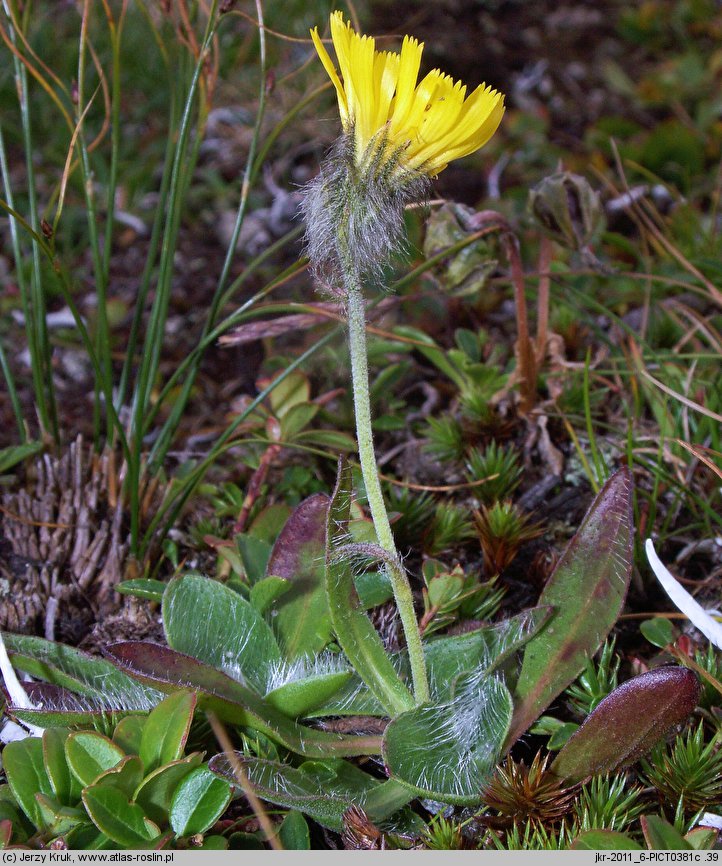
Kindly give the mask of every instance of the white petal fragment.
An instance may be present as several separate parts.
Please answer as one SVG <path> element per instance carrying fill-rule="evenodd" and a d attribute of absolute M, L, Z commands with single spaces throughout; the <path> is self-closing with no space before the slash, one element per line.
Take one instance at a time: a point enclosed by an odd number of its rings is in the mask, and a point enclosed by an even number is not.
<path fill-rule="evenodd" d="M 718 623 L 678 582 L 658 558 L 651 539 L 647 539 L 645 543 L 645 549 L 649 563 L 657 578 L 674 604 L 710 642 L 722 650 L 722 624 Z"/>
<path fill-rule="evenodd" d="M 20 683 L 10 661 L 4 641 L 0 632 L 0 670 L 8 693 L 13 706 L 25 709 L 37 709 Z M 24 724 L 31 734 L 37 736 L 42 735 L 43 729 L 37 726 L 29 724 Z"/>
<path fill-rule="evenodd" d="M 722 831 L 722 815 L 706 812 L 701 817 L 697 822 L 698 826 L 705 827 Z"/>

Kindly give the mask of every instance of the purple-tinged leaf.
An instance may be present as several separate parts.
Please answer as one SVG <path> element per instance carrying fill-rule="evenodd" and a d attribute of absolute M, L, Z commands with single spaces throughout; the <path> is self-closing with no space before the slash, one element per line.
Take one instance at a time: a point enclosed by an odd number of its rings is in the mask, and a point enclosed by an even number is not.
<path fill-rule="evenodd" d="M 110 702 L 120 703 L 120 699 L 108 698 L 108 705 L 104 704 L 99 698 L 79 696 L 68 690 L 59 686 L 46 683 L 35 683 L 27 682 L 22 684 L 36 708 L 30 709 L 8 706 L 7 713 L 17 720 L 30 723 L 45 728 L 67 727 L 85 725 L 101 725 L 112 728 L 117 721 L 126 716 L 139 714 L 144 711 L 133 709 L 125 709 L 121 706 L 114 705 Z"/>
<path fill-rule="evenodd" d="M 305 500 L 293 511 L 275 542 L 267 568 L 267 575 L 283 578 L 291 583 L 290 589 L 273 603 L 273 625 L 285 657 L 289 660 L 319 652 L 329 641 L 331 636 L 331 623 L 325 589 L 325 548 L 326 522 L 329 498 L 322 494 L 315 494 Z"/>
<path fill-rule="evenodd" d="M 633 528 L 632 505 L 632 475 L 625 467 L 614 474 L 599 493 L 586 515 L 580 528 L 564 552 L 540 597 L 539 604 L 552 606 L 555 612 L 542 630 L 526 645 L 521 671 L 514 695 L 514 717 L 506 742 L 507 750 L 520 737 L 549 705 L 583 670 L 588 658 L 594 654 L 616 621 L 623 604 L 631 575 Z"/>
<path fill-rule="evenodd" d="M 683 667 L 664 667 L 650 671 L 625 682 L 604 699 L 566 743 L 552 765 L 552 771 L 560 778 L 569 783 L 580 782 L 592 776 L 608 773 L 635 760 L 644 754 L 673 727 L 686 720 L 695 707 L 700 693 L 700 686 L 695 674 Z"/>
<path fill-rule="evenodd" d="M 148 642 L 130 641 L 113 644 L 105 650 L 107 657 L 132 676 L 167 693 L 191 689 L 197 693 L 199 709 L 211 709 L 222 719 L 236 725 L 250 727 L 266 735 L 295 752 L 313 757 L 348 756 L 380 753 L 380 739 L 372 736 L 342 736 L 304 727 L 292 721 L 247 687 L 218 670 L 164 646 Z"/>

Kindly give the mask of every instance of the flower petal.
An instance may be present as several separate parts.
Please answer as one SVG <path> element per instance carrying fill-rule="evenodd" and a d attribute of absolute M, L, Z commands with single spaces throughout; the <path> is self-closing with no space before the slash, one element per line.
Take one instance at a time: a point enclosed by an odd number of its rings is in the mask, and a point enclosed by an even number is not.
<path fill-rule="evenodd" d="M 345 92 L 334 65 L 318 33 L 318 28 L 311 29 L 311 37 L 319 57 L 336 90 L 340 113 L 343 124 L 346 128 L 348 119 L 348 106 Z"/>
<path fill-rule="evenodd" d="M 649 563 L 657 578 L 668 595 L 675 605 L 710 642 L 722 650 L 722 624 L 718 623 L 677 581 L 658 558 L 651 539 L 647 539 L 645 543 L 645 550 Z"/>
<path fill-rule="evenodd" d="M 345 22 L 341 11 L 336 11 L 330 17 L 331 34 L 338 62 L 338 72 L 314 28 L 311 33 L 316 50 L 336 89 L 343 128 L 354 129 L 356 155 L 360 165 L 372 143 L 381 160 L 394 159 L 392 170 L 418 170 L 427 174 L 437 174 L 452 160 L 471 153 L 484 145 L 497 129 L 504 112 L 504 95 L 482 84 L 466 99 L 466 87 L 437 69 L 431 71 L 417 83 L 424 45 L 408 35 L 404 38 L 400 53 L 377 51 L 374 38 L 356 33 L 349 22 Z"/>

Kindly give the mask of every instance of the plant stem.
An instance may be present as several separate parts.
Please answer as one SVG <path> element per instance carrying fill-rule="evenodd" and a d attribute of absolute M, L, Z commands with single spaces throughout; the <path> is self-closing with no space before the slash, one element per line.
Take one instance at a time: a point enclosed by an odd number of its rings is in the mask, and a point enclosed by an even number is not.
<path fill-rule="evenodd" d="M 537 310 L 536 357 L 537 364 L 543 364 L 546 356 L 548 335 L 550 281 L 550 268 L 552 256 L 552 240 L 543 234 L 540 240 L 538 266 L 539 276 Z"/>
<path fill-rule="evenodd" d="M 370 509 L 379 544 L 392 556 L 398 567 L 387 569 L 405 635 L 412 675 L 416 704 L 420 705 L 430 700 L 429 689 L 421 637 L 413 605 L 413 598 L 409 582 L 397 552 L 382 493 L 376 462 L 372 433 L 366 341 L 366 328 L 364 300 L 358 276 L 349 256 L 344 256 L 344 275 L 347 294 L 347 308 L 352 379 L 359 458 Z"/>
<path fill-rule="evenodd" d="M 518 337 L 517 342 L 517 360 L 520 397 L 519 410 L 522 416 L 528 415 L 534 407 L 536 400 L 536 385 L 537 365 L 533 347 L 529 335 L 525 290 L 525 279 L 517 237 L 507 230 L 502 236 L 502 241 L 510 266 L 514 295 Z"/>

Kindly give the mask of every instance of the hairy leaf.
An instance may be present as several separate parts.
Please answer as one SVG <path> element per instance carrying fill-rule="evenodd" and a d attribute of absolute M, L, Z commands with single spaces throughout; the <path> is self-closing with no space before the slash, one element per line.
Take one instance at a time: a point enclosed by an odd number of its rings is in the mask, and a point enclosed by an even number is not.
<path fill-rule="evenodd" d="M 157 644 L 130 641 L 114 644 L 106 649 L 106 655 L 134 676 L 169 692 L 191 689 L 198 693 L 198 707 L 212 709 L 222 719 L 236 725 L 246 726 L 265 734 L 275 741 L 298 753 L 313 756 L 378 754 L 381 742 L 375 737 L 345 737 L 303 727 L 289 719 L 245 686 L 223 673 L 194 659 Z"/>
<path fill-rule="evenodd" d="M 77 693 L 97 699 L 100 707 L 111 709 L 148 710 L 162 699 L 162 695 L 155 690 L 143 686 L 119 670 L 109 662 L 62 644 L 31 636 L 4 633 L 3 638 L 14 667 L 42 680 L 61 686 Z"/>
<path fill-rule="evenodd" d="M 474 804 L 480 802 L 481 788 L 496 764 L 510 724 L 512 713 L 511 695 L 501 680 L 482 669 L 473 675 L 463 674 L 457 678 L 453 698 L 445 703 L 421 706 L 392 720 L 386 729 L 383 740 L 383 756 L 391 776 L 409 786 L 419 794 L 445 802 L 460 804 Z"/>
<path fill-rule="evenodd" d="M 234 757 L 243 767 L 253 788 L 259 797 L 275 804 L 300 810 L 324 826 L 337 831 L 343 830 L 343 813 L 352 805 L 361 806 L 374 821 L 384 821 L 408 803 L 415 796 L 409 789 L 393 781 L 381 782 L 348 762 L 336 760 L 306 762 L 297 768 L 279 762 L 248 757 L 236 752 Z M 209 769 L 231 781 L 235 781 L 234 764 L 224 753 L 214 756 L 209 762 Z M 409 820 L 407 815 L 402 820 Z"/>
<path fill-rule="evenodd" d="M 272 664 L 280 662 L 281 654 L 273 632 L 259 612 L 236 592 L 217 581 L 199 575 L 189 574 L 170 581 L 164 595 L 162 608 L 164 627 L 169 646 L 215 668 L 232 671 L 234 676 L 241 676 L 260 694 L 264 693 Z"/>

